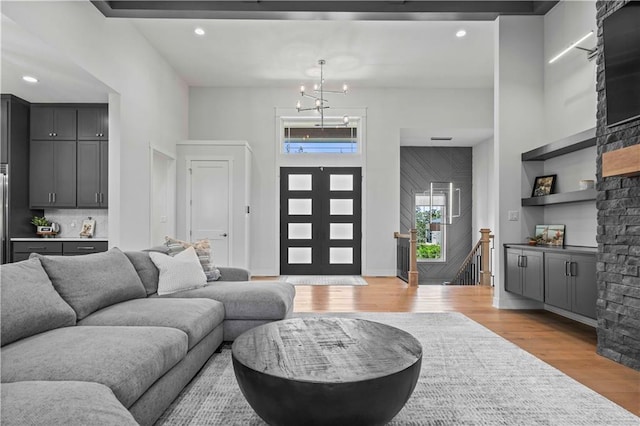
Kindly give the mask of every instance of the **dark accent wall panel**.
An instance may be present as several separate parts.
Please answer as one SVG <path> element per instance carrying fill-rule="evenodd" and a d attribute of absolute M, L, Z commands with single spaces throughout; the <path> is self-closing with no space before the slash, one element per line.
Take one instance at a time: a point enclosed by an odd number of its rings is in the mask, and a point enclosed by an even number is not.
<path fill-rule="evenodd" d="M 461 216 L 454 219 L 454 223 L 447 226 L 446 262 L 442 263 L 434 262 L 418 262 L 419 280 L 421 284 L 441 283 L 452 280 L 461 264 L 469 252 L 475 239 L 481 236 L 472 236 L 472 147 L 400 147 L 400 232 L 405 233 L 413 226 L 414 220 L 413 201 L 415 193 L 428 191 L 430 182 L 453 182 L 455 188 L 461 188 Z"/>
<path fill-rule="evenodd" d="M 606 118 L 606 100 L 604 50 L 602 30 L 603 19 L 624 5 L 628 1 L 597 1 L 598 47 L 599 51 L 597 59 L 597 90 L 598 94 L 597 117 L 597 203 L 598 215 L 597 238 L 598 245 L 597 266 L 598 295 L 597 306 L 597 353 L 640 371 L 640 177 L 612 177 L 602 178 L 602 154 L 614 150 L 640 143 L 640 120 L 636 120 L 612 127 L 607 127 Z"/>

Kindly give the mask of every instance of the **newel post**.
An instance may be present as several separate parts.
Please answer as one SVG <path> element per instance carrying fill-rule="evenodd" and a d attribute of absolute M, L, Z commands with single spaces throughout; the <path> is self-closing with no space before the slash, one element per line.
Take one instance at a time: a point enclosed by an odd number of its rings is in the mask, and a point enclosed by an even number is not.
<path fill-rule="evenodd" d="M 490 235 L 491 231 L 487 228 L 480 229 L 481 237 L 480 241 L 481 243 L 481 279 L 480 284 L 490 286 L 491 284 L 491 276 L 490 251 L 490 240 L 492 236 Z"/>
<path fill-rule="evenodd" d="M 417 258 L 417 230 L 413 227 L 410 231 L 410 262 L 408 275 L 409 277 L 409 286 L 418 286 L 418 281 Z"/>

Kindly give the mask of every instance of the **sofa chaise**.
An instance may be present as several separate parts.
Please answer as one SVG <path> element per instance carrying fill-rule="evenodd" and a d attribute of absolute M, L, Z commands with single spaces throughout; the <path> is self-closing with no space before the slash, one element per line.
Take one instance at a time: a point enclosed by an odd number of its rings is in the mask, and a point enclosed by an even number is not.
<path fill-rule="evenodd" d="M 159 296 L 157 290 L 159 273 L 147 252 L 123 252 L 114 247 L 109 252 L 72 257 L 40 256 L 0 267 L 1 303 L 1 424 L 6 425 L 38 424 L 103 425 L 153 424 L 223 342 L 234 340 L 239 334 L 259 324 L 286 318 L 292 313 L 295 290 L 290 284 L 274 281 L 251 281 L 248 271 L 236 268 L 220 268 L 222 279 L 202 287 Z"/>

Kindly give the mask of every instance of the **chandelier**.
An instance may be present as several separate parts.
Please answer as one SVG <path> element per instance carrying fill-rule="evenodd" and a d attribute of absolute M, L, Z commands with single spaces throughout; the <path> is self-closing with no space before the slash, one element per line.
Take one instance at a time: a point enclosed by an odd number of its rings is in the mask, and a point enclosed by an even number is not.
<path fill-rule="evenodd" d="M 323 97 L 326 93 L 347 94 L 348 85 L 344 84 L 343 83 L 342 90 L 329 90 L 324 88 L 323 66 L 327 63 L 324 59 L 320 59 L 318 63 L 320 66 L 320 79 L 319 83 L 314 84 L 312 93 L 307 92 L 303 84 L 300 88 L 300 94 L 304 99 L 304 97 L 313 99 L 314 105 L 310 107 L 302 107 L 301 101 L 297 101 L 296 108 L 298 112 L 316 110 L 320 115 L 320 127 L 324 129 L 324 110 L 329 108 L 329 101 Z M 346 126 L 349 122 L 349 118 L 346 114 L 342 119 L 342 125 Z"/>

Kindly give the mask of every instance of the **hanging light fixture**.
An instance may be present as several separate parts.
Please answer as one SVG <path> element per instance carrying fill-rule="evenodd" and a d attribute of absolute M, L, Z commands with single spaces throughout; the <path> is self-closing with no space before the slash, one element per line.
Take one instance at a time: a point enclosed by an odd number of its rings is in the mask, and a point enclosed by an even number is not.
<path fill-rule="evenodd" d="M 298 112 L 316 110 L 320 115 L 320 127 L 324 129 L 324 110 L 329 108 L 329 101 L 323 97 L 327 93 L 346 94 L 348 89 L 347 85 L 343 83 L 342 90 L 329 90 L 324 88 L 324 81 L 323 68 L 326 63 L 325 59 L 320 59 L 318 63 L 320 67 L 320 79 L 319 83 L 314 84 L 312 93 L 308 93 L 304 85 L 300 86 L 300 92 L 301 96 L 313 99 L 314 105 L 310 107 L 303 107 L 301 101 L 297 101 L 296 108 Z M 346 114 L 342 119 L 342 125 L 346 126 L 349 122 L 349 118 Z"/>

